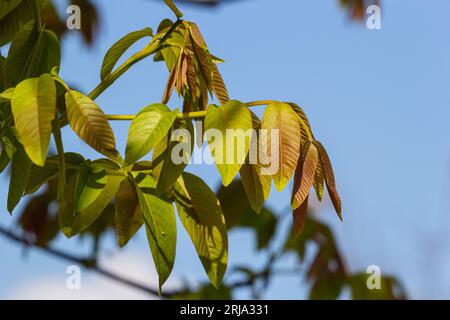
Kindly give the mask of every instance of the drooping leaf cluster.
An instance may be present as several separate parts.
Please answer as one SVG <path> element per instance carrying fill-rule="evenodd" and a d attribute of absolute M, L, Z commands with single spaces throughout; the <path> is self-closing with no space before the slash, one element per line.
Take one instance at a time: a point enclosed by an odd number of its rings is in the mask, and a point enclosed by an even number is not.
<path fill-rule="evenodd" d="M 12 43 L 7 57 L 0 57 L 0 136 L 1 140 L 0 169 L 4 170 L 11 163 L 11 174 L 7 207 L 11 213 L 24 195 L 33 193 L 52 178 L 57 178 L 58 220 L 60 230 L 69 238 L 84 232 L 96 222 L 107 208 L 115 206 L 114 222 L 120 245 L 124 247 L 141 227 L 145 229 L 161 287 L 170 275 L 175 260 L 177 234 L 176 213 L 190 237 L 212 285 L 218 287 L 226 271 L 228 254 L 227 222 L 224 215 L 224 204 L 202 179 L 185 171 L 186 162 L 176 164 L 171 160 L 172 151 L 187 141 L 173 140 L 172 131 L 183 128 L 194 137 L 193 119 L 200 119 L 206 131 L 213 129 L 224 134 L 220 140 L 205 136 L 225 187 L 230 185 L 239 173 L 255 219 L 264 219 L 264 203 L 268 198 L 272 181 L 278 191 L 283 190 L 292 178 L 294 182 L 291 202 L 294 218 L 294 234 L 299 235 L 306 222 L 308 197 L 311 188 L 315 189 L 318 199 L 322 199 L 325 187 L 340 218 L 341 202 L 337 192 L 330 160 L 322 144 L 314 138 L 309 122 L 304 112 L 297 104 L 273 101 L 258 104 L 267 106 L 261 121 L 249 108 L 255 104 L 231 100 L 217 65 L 222 61 L 210 52 L 196 23 L 181 20 L 181 14 L 171 1 L 166 1 L 177 16 L 177 21 L 163 20 L 155 33 L 149 28 L 129 33 L 114 44 L 106 54 L 100 72 L 101 83 L 92 94 L 85 94 L 70 87 L 58 74 L 61 59 L 59 41 L 55 34 L 42 25 L 39 13 L 44 6 L 43 1 L 33 0 L 0 1 L 2 33 L 1 44 Z M 124 156 L 116 148 L 115 137 L 108 118 L 101 107 L 95 102 L 95 98 L 133 64 L 152 55 L 155 61 L 164 61 L 169 71 L 168 81 L 161 101 L 142 108 L 131 121 Z M 81 154 L 65 152 L 61 129 L 68 124 L 79 138 L 104 157 L 96 160 L 85 159 Z M 278 132 L 276 144 L 251 136 L 240 149 L 226 134 L 228 129 L 247 131 L 252 129 Z M 268 174 L 262 162 L 249 163 L 249 152 L 252 142 L 259 148 L 266 147 L 275 157 L 278 171 Z M 117 62 L 135 42 L 148 37 L 147 45 L 118 67 Z M 174 89 L 183 99 L 182 111 L 167 106 Z M 232 161 L 221 162 L 229 147 L 242 156 Z M 56 146 L 57 156 L 48 156 L 52 135 Z M 183 158 L 189 160 L 193 151 L 181 148 Z M 216 97 L 220 104 L 210 104 L 211 97 Z M 152 159 L 147 158 L 152 152 Z"/>

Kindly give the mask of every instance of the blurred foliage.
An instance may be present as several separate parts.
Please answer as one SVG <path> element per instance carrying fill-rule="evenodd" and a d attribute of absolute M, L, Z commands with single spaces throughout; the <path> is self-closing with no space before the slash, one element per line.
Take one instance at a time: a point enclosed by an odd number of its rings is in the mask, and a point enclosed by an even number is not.
<path fill-rule="evenodd" d="M 290 233 L 282 243 L 274 247 L 274 241 L 284 215 L 264 206 L 259 216 L 251 209 L 240 180 L 235 180 L 227 187 L 220 186 L 217 191 L 217 195 L 221 202 L 227 204 L 223 209 L 230 230 L 246 230 L 255 234 L 256 242 L 255 252 L 263 252 L 267 257 L 267 262 L 256 268 L 245 265 L 237 265 L 230 268 L 227 277 L 241 279 L 234 282 L 226 280 L 218 290 L 207 282 L 195 287 L 186 282 L 186 289 L 175 294 L 170 298 L 195 300 L 200 299 L 224 300 L 232 299 L 235 290 L 245 288 L 249 289 L 254 298 L 263 298 L 272 281 L 277 277 L 291 276 L 306 280 L 309 286 L 309 299 L 336 299 L 345 297 L 360 300 L 373 300 L 377 299 L 390 300 L 407 299 L 406 293 L 399 282 L 393 277 L 384 274 L 380 279 L 381 289 L 368 289 L 367 282 L 370 274 L 363 272 L 350 272 L 345 265 L 345 259 L 338 247 L 332 231 L 329 227 L 311 216 L 315 215 L 310 211 L 303 231 L 296 239 Z M 30 196 L 26 205 L 21 213 L 18 221 L 20 227 L 29 239 L 45 246 L 50 244 L 57 236 L 56 208 L 50 204 L 56 204 L 56 184 L 54 180 L 50 180 L 37 195 Z M 108 206 L 97 221 L 80 236 L 90 238 L 93 244 L 92 258 L 99 254 L 101 240 L 107 232 L 115 228 L 113 206 Z M 297 265 L 287 270 L 280 260 L 294 254 L 297 258 Z"/>

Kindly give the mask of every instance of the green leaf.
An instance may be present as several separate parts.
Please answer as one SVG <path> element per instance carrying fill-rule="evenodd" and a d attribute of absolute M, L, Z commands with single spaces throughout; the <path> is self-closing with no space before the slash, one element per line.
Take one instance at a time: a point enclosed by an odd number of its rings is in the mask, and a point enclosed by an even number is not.
<path fill-rule="evenodd" d="M 324 188 L 325 180 L 324 171 L 320 160 L 319 159 L 317 166 L 314 179 L 314 187 L 318 201 L 322 201 L 323 196 L 324 192 Z"/>
<path fill-rule="evenodd" d="M 153 33 L 151 28 L 144 28 L 144 29 L 137 31 L 132 32 L 124 36 L 111 47 L 106 54 L 103 61 L 101 71 L 101 78 L 102 80 L 111 73 L 118 61 L 127 50 L 135 43 L 141 39 L 145 37 L 152 37 Z"/>
<path fill-rule="evenodd" d="M 81 188 L 81 192 L 76 200 L 75 213 L 75 218 L 72 226 L 71 235 L 74 235 L 85 230 L 99 217 L 118 191 L 120 184 L 125 177 L 118 175 L 107 175 L 104 170 L 99 170 L 94 167 L 89 173 L 87 177 L 77 181 L 77 195 Z"/>
<path fill-rule="evenodd" d="M 369 277 L 371 277 L 371 274 L 363 273 L 359 273 L 351 276 L 349 282 L 351 289 L 352 295 L 352 299 L 357 300 L 403 300 L 408 299 L 404 289 L 398 281 L 394 278 L 389 276 L 385 276 L 381 277 L 380 282 L 380 288 L 370 289 L 368 287 Z"/>
<path fill-rule="evenodd" d="M 222 178 L 222 182 L 225 186 L 230 184 L 238 172 L 245 160 L 249 150 L 252 133 L 252 119 L 249 109 L 242 103 L 235 100 L 230 100 L 224 106 L 220 107 L 211 104 L 208 108 L 205 119 L 205 132 L 206 136 L 212 156 L 215 161 L 220 174 Z"/>
<path fill-rule="evenodd" d="M 172 128 L 167 136 L 161 140 L 155 148 L 152 161 L 154 166 L 152 174 L 157 182 L 156 190 L 160 194 L 167 190 L 171 186 L 173 185 L 184 170 L 188 163 L 192 154 L 194 145 L 194 129 L 191 120 L 187 119 L 176 119 Z"/>
<path fill-rule="evenodd" d="M 55 67 L 59 67 L 60 63 L 60 48 L 59 41 L 55 34 L 49 30 L 45 30 L 37 31 L 32 21 L 22 27 L 15 37 L 10 48 L 5 66 L 5 77 L 11 87 L 23 80 L 32 77 L 38 77 L 44 73 L 49 73 Z"/>
<path fill-rule="evenodd" d="M 59 117 L 57 111 L 55 119 L 52 121 L 53 133 L 54 139 L 58 155 L 58 175 L 57 196 L 58 201 L 63 197 L 66 180 L 65 179 L 66 165 L 64 149 L 61 133 L 61 126 Z"/>
<path fill-rule="evenodd" d="M 19 29 L 24 25 L 34 18 L 33 0 L 22 0 L 19 4 L 15 6 L 14 4 L 18 0 L 11 0 L 7 5 L 11 10 L 5 10 L 7 11 L 0 10 L 0 16 L 2 16 L 0 20 L 0 47 L 4 45 L 12 40 Z M 40 8 L 43 9 L 47 0 L 39 0 Z M 4 3 L 5 1 L 1 1 Z"/>
<path fill-rule="evenodd" d="M 163 104 L 153 104 L 146 107 L 138 113 L 131 123 L 129 130 L 126 148 L 125 162 L 128 164 L 134 163 L 151 151 L 166 135 L 175 120 L 178 110 L 175 110 L 171 112 L 167 106 Z"/>
<path fill-rule="evenodd" d="M 12 158 L 11 173 L 7 204 L 7 210 L 11 213 L 17 205 L 23 195 L 28 179 L 30 171 L 31 166 L 31 162 L 27 156 L 25 151 L 19 144 Z"/>
<path fill-rule="evenodd" d="M 297 166 L 294 177 L 294 183 L 292 192 L 291 205 L 294 210 L 301 206 L 302 204 L 308 196 L 311 188 L 313 186 L 317 165 L 319 160 L 319 156 L 317 148 L 312 143 L 306 143 L 303 147 Z"/>
<path fill-rule="evenodd" d="M 113 159 L 120 159 L 120 156 L 115 148 L 115 140 L 113 131 L 104 113 L 96 103 L 88 97 L 79 92 L 72 90 L 68 90 L 65 95 L 68 121 L 71 127 L 78 136 L 89 145 L 97 151 Z"/>
<path fill-rule="evenodd" d="M 175 215 L 173 205 L 168 201 L 157 196 L 155 192 L 156 183 L 150 175 L 140 173 L 134 178 L 137 185 L 137 192 L 140 206 L 143 214 L 146 227 L 148 241 L 155 265 L 157 271 L 159 276 L 159 288 L 160 290 L 172 271 L 176 253 L 176 244 L 177 232 Z"/>
<path fill-rule="evenodd" d="M 52 77 L 48 74 L 44 74 L 40 77 L 27 79 L 18 84 L 14 91 L 11 103 L 12 111 L 14 118 L 16 130 L 18 131 L 21 141 L 30 159 L 35 163 L 40 166 L 44 165 L 48 152 L 52 130 L 52 120 L 54 119 L 56 107 L 56 88 Z"/>
<path fill-rule="evenodd" d="M 226 270 L 228 255 L 228 245 L 227 230 L 224 216 L 221 209 L 220 204 L 214 192 L 197 176 L 185 172 L 178 180 L 175 186 L 176 203 L 178 214 L 196 249 L 197 253 L 212 284 L 218 288 Z"/>
<path fill-rule="evenodd" d="M 139 200 L 134 183 L 128 179 L 124 179 L 121 183 L 115 199 L 115 219 L 114 217 L 116 232 L 118 236 L 119 246 L 121 247 L 125 246 L 128 242 L 140 228 L 143 223 L 143 215 L 139 205 Z"/>
<path fill-rule="evenodd" d="M 297 115 L 288 104 L 282 103 L 272 103 L 267 106 L 262 119 L 262 130 L 266 129 L 268 134 L 267 141 L 268 145 L 266 149 L 270 155 L 271 165 L 273 170 L 272 175 L 276 189 L 279 191 L 283 190 L 289 181 L 295 170 L 300 151 L 301 135 L 300 126 Z M 278 135 L 278 141 L 272 141 L 272 134 Z M 271 148 L 273 143 L 276 147 L 275 149 Z"/>
<path fill-rule="evenodd" d="M 3 18 L 19 5 L 22 1 L 23 0 L 0 0 L 0 20 Z"/>
<path fill-rule="evenodd" d="M 290 102 L 286 103 L 289 104 L 298 116 L 298 118 L 300 123 L 302 139 L 304 141 L 314 141 L 314 136 L 308 119 L 305 113 L 302 108 L 298 105 L 294 103 Z"/>
<path fill-rule="evenodd" d="M 29 178 L 25 190 L 25 194 L 31 194 L 35 192 L 50 179 L 58 173 L 59 169 L 58 156 L 52 156 L 46 160 L 44 166 L 38 166 L 33 164 L 31 168 Z M 67 166 L 72 168 L 77 167 L 81 167 L 82 163 L 84 162 L 84 158 L 80 155 L 75 153 L 65 153 L 64 158 Z"/>
<path fill-rule="evenodd" d="M 1 93 L 0 94 L 0 103 L 3 102 L 8 102 L 12 99 L 13 91 L 14 93 L 14 88 L 10 88 L 8 89 L 7 89 Z"/>
<path fill-rule="evenodd" d="M 327 273 L 326 275 L 315 280 L 312 287 L 309 295 L 309 299 L 314 300 L 333 300 L 338 299 L 340 295 L 343 287 L 346 281 L 345 275 L 338 273 Z"/>
<path fill-rule="evenodd" d="M 64 235 L 69 238 L 73 236 L 72 232 L 72 228 L 75 216 L 76 194 L 76 188 L 79 172 L 76 170 L 71 169 L 66 171 L 66 183 L 64 187 L 64 191 L 63 196 L 60 201 L 60 204 L 58 214 L 58 219 L 60 228 Z"/>
<path fill-rule="evenodd" d="M 271 187 L 271 177 L 264 173 L 260 159 L 261 155 L 260 150 L 262 146 L 259 137 L 259 132 L 261 128 L 261 122 L 253 112 L 251 112 L 253 125 L 253 128 L 257 134 L 253 138 L 249 153 L 249 155 L 253 154 L 253 157 L 247 156 L 246 162 L 242 166 L 239 171 L 244 188 L 251 207 L 256 213 L 260 213 L 261 210 L 265 202 L 269 195 Z"/>
<path fill-rule="evenodd" d="M 218 69 L 217 65 L 213 63 L 212 66 L 212 81 L 213 89 L 218 99 L 222 105 L 224 104 L 230 99 L 228 93 L 226 86 L 222 77 Z"/>

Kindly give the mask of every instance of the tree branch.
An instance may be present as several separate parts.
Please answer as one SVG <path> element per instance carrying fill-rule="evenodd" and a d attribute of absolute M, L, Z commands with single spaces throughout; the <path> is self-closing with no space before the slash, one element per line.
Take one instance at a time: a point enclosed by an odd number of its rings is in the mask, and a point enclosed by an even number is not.
<path fill-rule="evenodd" d="M 115 281 L 152 295 L 159 296 L 163 298 L 169 298 L 179 292 L 164 291 L 159 295 L 157 289 L 149 287 L 106 270 L 96 264 L 95 260 L 86 258 L 81 258 L 71 254 L 49 247 L 45 247 L 29 241 L 25 238 L 18 235 L 0 226 L 0 234 L 12 241 L 26 245 L 40 250 L 55 257 L 81 265 L 86 268 Z"/>

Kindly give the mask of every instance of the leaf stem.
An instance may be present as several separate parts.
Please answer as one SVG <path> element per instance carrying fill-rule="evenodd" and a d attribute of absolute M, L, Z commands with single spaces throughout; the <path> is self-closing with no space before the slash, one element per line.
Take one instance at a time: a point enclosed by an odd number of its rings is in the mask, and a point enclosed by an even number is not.
<path fill-rule="evenodd" d="M 206 110 L 201 110 L 203 111 L 197 111 L 177 114 L 177 118 L 188 119 L 201 118 L 206 116 Z M 131 121 L 135 119 L 136 115 L 106 115 L 107 119 L 113 121 Z M 250 107 L 267 105 L 271 103 L 278 102 L 274 100 L 257 100 L 259 101 L 254 101 L 245 103 L 246 106 Z"/>
<path fill-rule="evenodd" d="M 104 78 L 91 92 L 88 96 L 93 100 L 94 100 L 100 95 L 109 87 L 129 69 L 135 64 L 156 52 L 161 48 L 165 41 L 170 35 L 178 26 L 183 20 L 177 20 L 171 27 L 167 32 L 159 41 L 157 46 L 148 46 L 141 51 L 133 55 L 113 72 Z"/>

